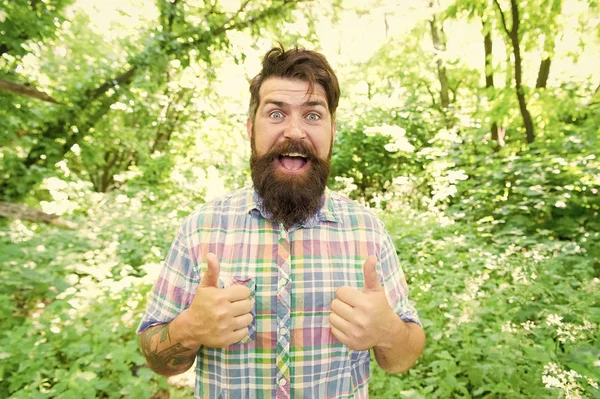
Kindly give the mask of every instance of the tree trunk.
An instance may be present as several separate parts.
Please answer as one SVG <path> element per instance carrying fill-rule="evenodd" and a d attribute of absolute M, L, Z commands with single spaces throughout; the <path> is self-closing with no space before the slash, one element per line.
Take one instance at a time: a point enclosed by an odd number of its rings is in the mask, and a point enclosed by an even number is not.
<path fill-rule="evenodd" d="M 482 21 L 484 33 L 484 50 L 485 56 L 484 60 L 485 76 L 486 88 L 494 88 L 494 76 L 492 60 L 493 58 L 493 45 L 491 33 L 491 29 L 488 22 Z"/>
<path fill-rule="evenodd" d="M 498 146 L 497 150 L 505 146 L 505 135 L 506 131 L 505 127 L 501 126 L 498 126 L 497 122 L 493 122 L 491 127 L 492 139 L 496 141 Z"/>
<path fill-rule="evenodd" d="M 448 81 L 446 68 L 440 56 L 438 56 L 436 61 L 438 78 L 440 85 L 440 104 L 445 111 L 450 105 Z M 429 22 L 430 24 L 433 43 L 435 48 L 438 52 L 442 52 L 446 50 L 446 45 L 442 38 L 443 36 L 443 32 L 438 25 L 435 15 Z"/>
<path fill-rule="evenodd" d="M 448 113 L 448 109 L 450 105 L 449 86 L 447 72 L 443 59 L 441 55 L 446 51 L 446 39 L 443 27 L 439 22 L 434 14 L 429 21 L 433 45 L 436 52 L 436 57 L 437 73 L 440 86 L 440 94 L 439 92 L 441 110 L 445 120 L 446 127 L 450 129 L 454 123 L 451 116 Z M 433 8 L 434 5 L 433 0 L 430 0 L 429 4 L 429 8 Z"/>
<path fill-rule="evenodd" d="M 494 89 L 493 53 L 493 44 L 491 31 L 491 27 L 488 21 L 482 19 L 483 30 L 484 34 L 484 53 L 485 57 L 484 61 L 485 75 L 486 89 Z M 498 125 L 497 121 L 492 121 L 490 130 L 492 139 L 497 142 L 496 151 L 500 148 L 504 147 L 505 143 L 504 139 L 505 135 L 505 129 Z M 492 98 L 496 96 L 491 94 Z"/>
<path fill-rule="evenodd" d="M 56 215 L 47 213 L 19 204 L 4 202 L 0 202 L 0 217 L 12 218 L 34 222 L 51 224 L 63 228 L 74 229 L 78 226 L 75 223 L 61 219 Z"/>
<path fill-rule="evenodd" d="M 520 23 L 520 18 L 518 5 L 516 0 L 511 0 L 512 25 L 510 30 L 508 29 L 503 11 L 497 0 L 493 0 L 499 11 L 504 29 L 509 37 L 511 41 L 514 56 L 515 88 L 521 114 L 524 122 L 526 134 L 526 139 L 527 143 L 533 143 L 535 136 L 533 123 L 531 115 L 528 111 L 525 96 L 524 89 L 522 85 L 522 61 L 520 49 L 519 27 Z"/>
<path fill-rule="evenodd" d="M 528 111 L 525 96 L 524 89 L 522 85 L 522 61 L 520 49 L 519 29 L 520 19 L 518 6 L 516 0 L 511 0 L 512 20 L 511 39 L 513 46 L 513 51 L 515 59 L 515 82 L 520 111 L 525 125 L 527 143 L 533 143 L 535 136 L 533 123 L 531 115 Z"/>
<path fill-rule="evenodd" d="M 546 87 L 549 76 L 552 59 L 553 53 L 554 55 L 556 31 L 559 29 L 556 24 L 556 19 L 562 10 L 562 0 L 553 0 L 549 14 L 549 22 L 544 41 L 543 55 L 538 72 L 536 84 L 536 89 L 545 89 Z"/>
<path fill-rule="evenodd" d="M 537 80 L 536 83 L 536 89 L 546 88 L 548 79 L 549 77 L 551 62 L 551 58 L 544 58 L 540 63 Z"/>

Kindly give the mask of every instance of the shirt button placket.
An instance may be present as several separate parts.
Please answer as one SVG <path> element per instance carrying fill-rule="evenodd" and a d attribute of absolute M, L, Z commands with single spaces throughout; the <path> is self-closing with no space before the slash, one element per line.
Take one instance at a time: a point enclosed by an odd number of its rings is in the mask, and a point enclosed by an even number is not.
<path fill-rule="evenodd" d="M 289 234 L 281 224 L 278 241 L 277 261 L 278 271 L 277 310 L 277 355 L 276 359 L 277 371 L 276 382 L 277 380 L 276 397 L 278 399 L 290 398 L 290 335 L 289 333 L 291 325 L 291 259 Z"/>

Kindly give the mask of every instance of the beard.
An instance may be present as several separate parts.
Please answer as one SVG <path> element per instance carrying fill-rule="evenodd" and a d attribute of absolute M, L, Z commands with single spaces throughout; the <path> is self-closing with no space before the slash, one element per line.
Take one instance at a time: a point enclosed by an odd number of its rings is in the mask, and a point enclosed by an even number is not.
<path fill-rule="evenodd" d="M 264 208 L 276 222 L 281 223 L 287 228 L 296 223 L 302 224 L 319 211 L 322 205 L 322 198 L 330 171 L 331 150 L 327 159 L 321 159 L 304 141 L 287 139 L 283 142 L 275 146 L 266 154 L 259 156 L 256 152 L 253 133 L 251 141 L 252 153 L 250 161 L 251 173 L 255 189 L 263 201 Z M 279 157 L 286 153 L 299 153 L 307 155 L 306 159 L 308 170 L 301 174 L 285 174 L 279 170 Z"/>

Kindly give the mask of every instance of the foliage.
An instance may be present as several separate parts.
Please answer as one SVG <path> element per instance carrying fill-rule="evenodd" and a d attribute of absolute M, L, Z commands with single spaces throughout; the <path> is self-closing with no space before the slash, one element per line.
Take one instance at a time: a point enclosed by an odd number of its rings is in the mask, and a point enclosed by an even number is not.
<path fill-rule="evenodd" d="M 600 377 L 596 363 L 599 354 L 600 310 L 597 294 L 600 282 L 593 258 L 578 243 L 544 240 L 537 236 L 535 245 L 530 241 L 516 242 L 511 236 L 503 236 L 490 245 L 476 224 L 453 223 L 450 219 L 417 214 L 400 208 L 392 219 L 388 214 L 388 225 L 406 272 L 411 291 L 428 336 L 425 353 L 416 366 L 405 376 L 386 376 L 374 366 L 372 392 L 375 397 L 396 397 L 397 391 L 411 397 L 456 397 L 460 396 L 493 397 L 556 397 L 561 391 L 571 397 L 582 395 L 598 397 L 597 381 Z M 558 383 L 561 378 L 571 382 Z"/>
<path fill-rule="evenodd" d="M 24 44 L 31 40 L 39 41 L 43 40 L 47 40 L 54 35 L 57 27 L 64 20 L 63 10 L 74 2 L 74 0 L 54 0 L 50 2 L 41 2 L 21 0 L 13 1 L 3 0 L 0 3 L 0 29 L 3 33 L 0 42 L 0 54 L 10 52 L 15 55 L 20 56 L 24 55 L 27 51 Z"/>
<path fill-rule="evenodd" d="M 576 0 L 520 2 L 524 89 L 536 131 L 534 143 L 526 144 L 515 91 L 511 52 L 498 10 L 482 1 L 417 2 L 401 9 L 378 0 L 359 5 L 342 0 L 318 9 L 296 1 L 203 2 L 123 0 L 108 18 L 84 2 L 64 1 L 0 1 L 0 68 L 3 79 L 34 86 L 60 101 L 57 105 L 2 91 L 0 99 L 0 198 L 24 203 L 78 223 L 76 231 L 14 220 L 0 219 L 0 387 L 0 398 L 150 397 L 154 394 L 189 397 L 192 390 L 151 373 L 139 351 L 135 329 L 145 306 L 145 298 L 181 218 L 202 203 L 249 182 L 246 130 L 247 82 L 257 71 L 260 57 L 275 41 L 324 49 L 340 79 L 343 95 L 337 114 L 337 134 L 332 156 L 330 186 L 373 208 L 388 225 L 428 337 L 426 350 L 415 367 L 403 376 L 387 375 L 373 364 L 370 391 L 372 397 L 600 397 L 600 341 L 600 179 L 600 101 L 595 63 L 600 52 L 597 2 Z M 332 25 L 355 42 L 375 25 L 358 29 L 370 18 L 385 26 L 385 37 L 367 42 L 372 49 L 368 56 L 359 55 L 358 44 L 350 41 L 350 51 L 330 45 Z M 552 59 L 547 86 L 534 88 L 541 60 Z M 489 33 L 494 45 L 487 70 L 484 64 L 483 35 Z M 503 128 L 504 143 L 491 133 L 492 122 Z M 494 86 L 483 85 L 486 74 L 493 74 Z M 498 1 L 508 17 L 509 3 Z"/>
<path fill-rule="evenodd" d="M 600 164 L 597 157 L 599 134 L 598 106 L 593 104 L 587 107 L 572 100 L 566 100 L 559 97 L 570 95 L 568 91 L 557 95 L 553 101 L 558 105 L 559 115 L 551 115 L 543 139 L 524 149 L 510 145 L 499 152 L 494 152 L 489 146 L 480 148 L 480 152 L 465 158 L 464 146 L 455 149 L 456 163 L 465 169 L 470 178 L 460 186 L 457 198 L 462 199 L 453 204 L 452 211 L 468 222 L 484 222 L 493 228 L 489 230 L 493 240 L 499 235 L 513 238 L 539 235 L 553 239 L 570 240 L 589 237 L 589 233 L 599 231 L 600 191 Z M 596 241 L 592 239 L 586 246 L 596 255 Z"/>
<path fill-rule="evenodd" d="M 0 286 L 1 298 L 0 320 L 8 328 L 0 338 L 2 362 L 0 369 L 0 396 L 19 398 L 42 397 L 149 397 L 161 389 L 167 389 L 166 380 L 155 375 L 146 367 L 134 332 L 145 305 L 145 296 L 157 272 L 158 262 L 170 243 L 163 239 L 175 231 L 178 218 L 154 206 L 151 193 L 138 192 L 132 199 L 121 193 L 110 197 L 96 196 L 74 205 L 82 223 L 78 231 L 69 232 L 16 222 L 2 236 L 2 281 Z M 154 213 L 151 218 L 139 218 L 141 208 L 151 207 Z"/>

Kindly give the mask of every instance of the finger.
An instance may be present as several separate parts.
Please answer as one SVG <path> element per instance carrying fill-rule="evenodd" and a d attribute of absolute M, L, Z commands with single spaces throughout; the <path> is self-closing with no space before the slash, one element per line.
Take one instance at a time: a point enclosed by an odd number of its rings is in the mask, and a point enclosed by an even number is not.
<path fill-rule="evenodd" d="M 329 320 L 332 327 L 334 327 L 345 334 L 347 334 L 347 332 L 351 330 L 351 324 L 336 314 L 335 313 L 331 313 L 329 317 Z"/>
<path fill-rule="evenodd" d="M 247 287 L 242 285 L 233 285 L 222 290 L 222 293 L 225 298 L 231 302 L 241 301 L 249 298 L 251 294 L 251 290 Z"/>
<path fill-rule="evenodd" d="M 208 253 L 206 259 L 207 257 L 207 270 L 202 277 L 200 283 L 199 287 L 211 287 L 218 288 L 218 282 L 220 270 L 220 266 L 216 255 L 212 253 Z"/>
<path fill-rule="evenodd" d="M 230 341 L 232 345 L 241 341 L 248 336 L 250 330 L 246 327 L 244 327 L 240 329 L 232 332 L 231 335 L 231 339 Z"/>
<path fill-rule="evenodd" d="M 234 318 L 234 329 L 235 331 L 248 327 L 253 321 L 253 317 L 249 312 L 245 314 Z"/>
<path fill-rule="evenodd" d="M 354 288 L 346 286 L 341 286 L 343 287 L 338 288 L 336 292 L 337 299 L 342 301 L 352 307 L 358 306 L 361 302 L 364 295 L 364 293 Z"/>
<path fill-rule="evenodd" d="M 369 256 L 365 262 L 363 267 L 364 281 L 364 287 L 363 292 L 370 291 L 382 291 L 384 287 L 382 287 L 376 270 L 377 260 L 377 256 Z"/>
<path fill-rule="evenodd" d="M 242 340 L 248 336 L 248 328 L 246 327 L 235 331 L 233 331 L 227 334 L 227 338 L 223 340 L 225 341 L 224 347 L 228 347 L 230 345 L 237 344 Z"/>
<path fill-rule="evenodd" d="M 345 320 L 350 321 L 352 320 L 354 314 L 354 310 L 351 306 L 344 302 L 338 299 L 334 299 L 331 304 L 331 311 Z"/>
<path fill-rule="evenodd" d="M 349 346 L 347 344 L 349 341 L 349 339 L 347 335 L 335 327 L 333 325 L 331 328 L 332 333 L 334 336 L 336 338 L 343 344 L 347 346 Z"/>
<path fill-rule="evenodd" d="M 254 305 L 253 301 L 248 298 L 243 300 L 234 302 L 231 305 L 231 314 L 235 317 L 246 314 L 251 312 L 254 306 Z"/>

